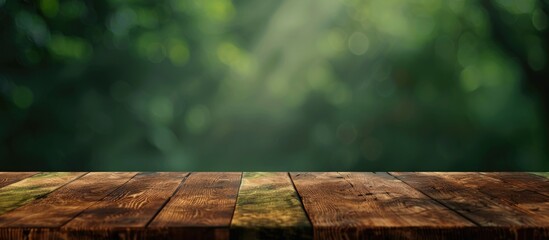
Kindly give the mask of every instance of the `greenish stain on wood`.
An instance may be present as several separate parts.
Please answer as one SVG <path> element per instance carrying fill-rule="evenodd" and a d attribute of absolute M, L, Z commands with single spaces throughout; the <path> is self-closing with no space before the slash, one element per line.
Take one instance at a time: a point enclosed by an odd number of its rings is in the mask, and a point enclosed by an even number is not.
<path fill-rule="evenodd" d="M 33 176 L 7 186 L 0 188 L 0 214 L 4 213 L 24 205 L 53 191 L 67 183 L 85 174 L 81 172 L 50 172 L 46 173 L 40 173 Z"/>
<path fill-rule="evenodd" d="M 245 172 L 243 175 L 239 193 L 235 210 L 231 224 L 231 239 L 256 239 L 273 238 L 280 239 L 284 238 L 293 239 L 305 239 L 312 238 L 312 232 L 311 225 L 308 219 L 297 194 L 287 173 L 259 172 Z"/>
<path fill-rule="evenodd" d="M 533 174 L 541 176 L 548 177 L 549 179 L 549 172 L 530 172 Z"/>

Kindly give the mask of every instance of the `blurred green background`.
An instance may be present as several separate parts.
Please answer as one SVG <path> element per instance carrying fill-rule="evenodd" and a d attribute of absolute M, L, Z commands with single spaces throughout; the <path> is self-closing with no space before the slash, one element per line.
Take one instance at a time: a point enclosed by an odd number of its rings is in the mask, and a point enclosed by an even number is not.
<path fill-rule="evenodd" d="M 280 171 L 290 170 L 325 171 L 348 170 L 360 171 L 401 170 L 549 170 L 548 148 L 549 124 L 548 24 L 549 2 L 545 0 L 413 0 L 175 0 L 157 1 L 135 0 L 0 0 L 0 170 L 103 170 L 224 171 L 257 170 Z"/>

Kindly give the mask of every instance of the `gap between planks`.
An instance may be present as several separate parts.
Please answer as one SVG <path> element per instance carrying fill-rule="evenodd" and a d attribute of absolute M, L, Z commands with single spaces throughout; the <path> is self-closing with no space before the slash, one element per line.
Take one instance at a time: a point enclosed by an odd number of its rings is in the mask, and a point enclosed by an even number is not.
<path fill-rule="evenodd" d="M 455 213 L 459 215 L 468 220 L 480 228 L 481 224 L 477 222 L 473 219 L 464 214 L 459 211 L 455 210 L 455 209 L 448 205 L 443 201 L 438 200 L 438 199 L 433 197 L 420 189 L 411 185 L 405 181 L 404 181 L 390 172 L 387 172 L 387 173 L 405 184 L 416 190 L 420 192 L 434 201 L 445 207 L 449 209 Z"/>
<path fill-rule="evenodd" d="M 358 239 L 374 237 L 407 238 L 481 239 L 499 234 L 499 229 L 482 229 L 467 219 L 459 215 L 403 182 L 386 173 L 365 173 L 361 172 L 339 173 L 330 172 L 330 173 L 291 173 L 293 180 L 314 228 L 315 239 L 331 238 L 346 239 Z"/>
<path fill-rule="evenodd" d="M 489 229 L 496 230 L 493 234 L 499 237 L 507 239 L 545 239 L 549 238 L 549 233 L 548 228 L 549 224 L 547 214 L 539 214 L 549 211 L 547 207 L 549 199 L 545 199 L 540 202 L 540 207 L 545 206 L 540 213 L 536 213 L 524 208 L 518 204 L 513 204 L 508 195 L 516 195 L 517 190 L 512 188 L 512 185 L 505 185 L 495 179 L 490 180 L 487 176 L 482 176 L 476 172 L 417 172 L 413 173 L 399 172 L 391 172 L 395 176 L 411 186 L 442 203 L 449 208 L 460 213 L 480 225 L 478 232 Z M 517 199 L 523 199 L 522 195 Z M 487 187 L 488 191 L 482 190 Z"/>

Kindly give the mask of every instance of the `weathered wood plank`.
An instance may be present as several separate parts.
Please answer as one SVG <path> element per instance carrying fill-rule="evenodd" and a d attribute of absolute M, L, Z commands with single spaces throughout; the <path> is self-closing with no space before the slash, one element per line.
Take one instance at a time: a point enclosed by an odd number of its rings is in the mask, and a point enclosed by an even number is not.
<path fill-rule="evenodd" d="M 536 220 L 536 228 L 532 228 L 528 226 L 522 226 L 517 231 L 518 239 L 549 239 L 549 196 L 531 190 L 528 187 L 536 186 L 539 191 L 547 191 L 543 187 L 545 179 L 543 178 L 531 179 L 530 186 L 517 186 L 486 175 L 487 174 L 473 173 L 450 173 L 445 175 L 458 181 L 468 188 L 476 189 L 490 197 L 500 204 L 507 205 L 521 209 L 525 212 L 525 217 L 530 217 Z M 513 173 L 514 177 L 510 177 L 509 181 L 519 178 L 521 174 Z"/>
<path fill-rule="evenodd" d="M 449 177 L 449 173 L 424 172 L 416 173 L 391 172 L 391 174 L 424 193 L 455 210 L 482 226 L 508 226 L 535 225 L 539 224 L 535 219 L 529 218 L 524 210 L 511 206 L 499 204 L 498 202 L 476 189 L 467 187 L 463 183 Z"/>
<path fill-rule="evenodd" d="M 474 181 L 483 181 L 478 178 L 481 174 L 471 173 L 444 173 L 432 172 L 410 173 L 394 173 L 390 173 L 417 189 L 456 211 L 480 225 L 482 230 L 491 229 L 497 229 L 501 236 L 506 238 L 523 239 L 538 239 L 547 237 L 548 232 L 546 228 L 547 224 L 546 220 L 534 215 L 530 211 L 502 201 L 479 190 L 478 188 L 472 187 L 462 180 L 455 177 L 461 175 L 473 177 L 471 176 L 478 175 Z M 495 189 L 491 189 L 498 191 L 505 191 L 506 185 L 500 185 Z"/>
<path fill-rule="evenodd" d="M 471 237 L 474 224 L 398 180 L 386 174 L 360 173 L 291 173 L 292 178 L 314 228 L 315 234 L 315 239 L 367 239 L 371 238 L 410 239 L 464 238 Z"/>
<path fill-rule="evenodd" d="M 9 185 L 2 188 L 0 188 L 0 214 L 3 214 L 11 210 L 15 209 L 31 202 L 38 198 L 43 196 L 76 179 L 86 173 L 82 172 L 47 172 L 45 173 L 40 173 Z"/>
<path fill-rule="evenodd" d="M 203 172 L 199 173 L 192 173 L 177 192 L 155 218 L 147 228 L 161 235 L 155 237 L 191 239 L 229 239 L 229 228 L 234 210 L 241 179 L 242 173 L 231 172 L 217 173 L 210 173 Z"/>
<path fill-rule="evenodd" d="M 131 228 L 143 228 L 150 222 L 183 182 L 188 173 L 170 172 L 160 172 L 158 173 L 141 173 L 137 175 L 125 184 L 86 210 L 63 226 L 62 229 L 68 233 L 70 238 L 83 238 L 85 237 L 94 239 L 107 238 L 134 238 L 137 233 L 142 232 L 138 229 Z"/>
<path fill-rule="evenodd" d="M 92 172 L 66 185 L 44 197 L 26 205 L 0 216 L 0 227 L 34 228 L 47 227 L 60 227 L 78 214 L 116 189 L 138 173 L 132 172 Z"/>
<path fill-rule="evenodd" d="M 427 196 L 392 176 L 386 173 L 352 173 L 341 173 L 345 180 L 352 184 L 357 192 L 361 194 L 370 212 L 375 213 L 381 217 L 375 224 L 382 226 L 412 226 L 416 227 L 433 226 L 447 227 L 464 226 L 475 226 L 475 224 L 436 202 Z"/>
<path fill-rule="evenodd" d="M 549 178 L 549 172 L 531 172 L 531 174 L 536 174 L 534 175 L 542 176 L 548 178 Z"/>
<path fill-rule="evenodd" d="M 17 182 L 26 178 L 34 175 L 38 173 L 39 172 L 0 172 L 0 188 L 11 184 Z"/>
<path fill-rule="evenodd" d="M 301 203 L 289 177 L 288 173 L 252 172 L 245 172 L 243 175 L 236 207 L 231 224 L 231 239 L 307 239 L 312 238 L 312 233 L 308 219 L 302 207 Z"/>
<path fill-rule="evenodd" d="M 522 209 L 526 214 L 524 215 L 534 218 L 539 225 L 544 226 L 549 226 L 549 196 L 544 195 L 537 192 L 532 191 L 528 188 L 516 186 L 488 176 L 484 174 L 474 173 L 446 173 L 445 176 L 458 182 L 471 189 L 476 189 L 481 192 L 490 197 L 500 204 L 504 205 L 508 205 Z M 530 184 L 541 184 L 540 180 L 536 182 L 531 181 Z"/>
<path fill-rule="evenodd" d="M 489 172 L 485 173 L 480 173 L 486 176 L 502 181 L 504 183 L 513 185 L 521 188 L 526 189 L 537 192 L 546 196 L 549 196 L 549 178 L 547 178 L 542 175 L 536 175 L 527 173 L 513 172 Z"/>

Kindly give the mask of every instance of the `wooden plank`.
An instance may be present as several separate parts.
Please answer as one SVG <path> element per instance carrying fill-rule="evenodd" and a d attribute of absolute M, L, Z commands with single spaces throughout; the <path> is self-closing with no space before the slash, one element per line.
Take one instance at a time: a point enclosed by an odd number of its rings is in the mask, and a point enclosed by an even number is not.
<path fill-rule="evenodd" d="M 548 237 L 546 227 L 548 225 L 547 221 L 533 214 L 529 211 L 511 204 L 502 201 L 492 196 L 488 195 L 476 188 L 455 177 L 461 175 L 471 177 L 470 181 L 482 182 L 480 174 L 472 173 L 442 173 L 432 172 L 410 173 L 396 173 L 392 172 L 391 174 L 454 210 L 483 227 L 482 229 L 498 229 L 499 236 L 507 238 L 522 239 L 538 239 Z M 504 191 L 505 185 L 500 185 L 497 191 Z"/>
<path fill-rule="evenodd" d="M 486 176 L 502 181 L 504 183 L 513 185 L 521 188 L 526 189 L 537 192 L 546 196 L 549 196 L 549 179 L 543 176 L 538 174 L 536 175 L 527 173 L 513 172 L 492 172 L 488 173 L 480 173 Z"/>
<path fill-rule="evenodd" d="M 17 182 L 26 178 L 34 175 L 38 173 L 39 172 L 0 172 L 0 188 L 11 184 Z"/>
<path fill-rule="evenodd" d="M 33 201 L 38 198 L 42 197 L 47 194 L 72 181 L 85 174 L 84 172 L 48 172 L 44 173 L 40 173 L 9 185 L 2 188 L 0 188 L 0 214 L 3 214 Z"/>
<path fill-rule="evenodd" d="M 473 231 L 476 225 L 460 216 L 398 180 L 386 174 L 360 173 L 341 173 L 329 172 L 327 173 L 291 173 L 292 178 L 314 228 L 315 239 L 367 239 L 371 238 L 398 239 L 461 239 L 473 237 Z"/>
<path fill-rule="evenodd" d="M 549 172 L 531 172 L 531 174 L 536 174 L 534 175 L 542 176 L 548 178 L 549 178 Z"/>
<path fill-rule="evenodd" d="M 543 226 L 549 226 L 549 196 L 544 195 L 537 192 L 532 191 L 527 188 L 513 185 L 498 179 L 492 178 L 484 174 L 474 173 L 445 173 L 444 175 L 448 178 L 454 179 L 465 186 L 472 189 L 476 189 L 486 195 L 491 197 L 497 202 L 503 205 L 508 205 L 520 208 L 529 216 L 536 219 L 537 223 Z M 530 184 L 540 184 L 540 182 L 530 182 Z"/>
<path fill-rule="evenodd" d="M 354 186 L 354 188 L 364 199 L 371 213 L 375 213 L 382 218 L 373 223 L 382 226 L 415 226 L 419 227 L 432 226 L 446 227 L 467 226 L 475 226 L 475 224 L 464 218 L 401 181 L 386 173 L 361 173 L 352 172 L 348 173 L 341 173 L 344 179 Z"/>
<path fill-rule="evenodd" d="M 140 173 L 125 184 L 86 210 L 63 226 L 62 229 L 67 232 L 70 238 L 88 238 L 92 239 L 113 238 L 137 238 L 142 231 L 138 228 L 144 228 L 155 216 L 166 203 L 185 179 L 188 173 L 172 172 L 160 172 L 156 173 Z"/>
<path fill-rule="evenodd" d="M 468 187 L 461 182 L 449 177 L 451 173 L 427 172 L 415 173 L 391 172 L 391 174 L 397 177 L 413 187 L 419 190 L 462 214 L 482 226 L 508 226 L 539 225 L 538 221 L 528 216 L 524 210 L 505 204 L 498 203 L 497 200 L 490 197 L 474 188 Z"/>
<path fill-rule="evenodd" d="M 502 205 L 506 205 L 518 208 L 524 211 L 526 216 L 530 218 L 535 219 L 537 228 L 529 228 L 529 226 L 521 226 L 527 229 L 519 229 L 517 233 L 520 239 L 549 239 L 549 196 L 547 196 L 523 187 L 516 186 L 489 176 L 475 172 L 476 173 L 445 173 L 444 175 L 459 182 L 470 189 L 476 189 L 481 192 L 490 197 L 495 201 Z M 532 182 L 529 184 L 536 184 L 540 186 L 541 181 L 537 182 Z M 545 180 L 542 177 L 537 180 Z M 511 178 L 513 174 L 509 175 L 510 180 Z"/>
<path fill-rule="evenodd" d="M 229 239 L 229 228 L 234 210 L 241 179 L 242 173 L 232 172 L 213 173 L 202 172 L 198 173 L 192 173 L 181 187 L 151 223 L 147 228 L 164 235 L 160 235 L 155 237 L 190 239 Z"/>
<path fill-rule="evenodd" d="M 310 228 L 310 224 L 290 179 L 288 173 L 276 172 L 245 172 L 243 175 L 236 207 L 231 224 L 231 239 L 308 239 L 312 238 L 312 233 Z"/>
<path fill-rule="evenodd" d="M 59 227 L 66 223 L 71 219 L 97 201 L 103 198 L 126 182 L 138 173 L 126 172 L 93 172 L 73 181 L 47 196 L 0 216 L 0 227 L 36 228 L 43 227 Z"/>

